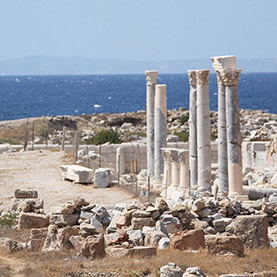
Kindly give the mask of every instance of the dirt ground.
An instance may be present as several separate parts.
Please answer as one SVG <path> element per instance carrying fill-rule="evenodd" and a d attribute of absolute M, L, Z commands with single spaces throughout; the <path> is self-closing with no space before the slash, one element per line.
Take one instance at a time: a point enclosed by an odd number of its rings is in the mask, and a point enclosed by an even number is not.
<path fill-rule="evenodd" d="M 91 203 L 98 203 L 109 206 L 113 206 L 117 203 L 123 202 L 128 203 L 134 201 L 133 196 L 124 191 L 119 188 L 115 187 L 103 189 L 94 189 L 93 185 L 87 186 L 73 183 L 69 181 L 62 181 L 61 173 L 59 166 L 63 164 L 69 164 L 69 157 L 65 156 L 62 151 L 57 151 L 43 150 L 41 151 L 35 151 L 16 153 L 10 153 L 0 154 L 0 209 L 7 210 L 11 208 L 11 202 L 13 198 L 15 189 L 30 190 L 37 190 L 39 198 L 44 199 L 44 208 L 45 212 L 49 212 L 51 207 L 56 207 L 67 201 L 80 197 Z"/>

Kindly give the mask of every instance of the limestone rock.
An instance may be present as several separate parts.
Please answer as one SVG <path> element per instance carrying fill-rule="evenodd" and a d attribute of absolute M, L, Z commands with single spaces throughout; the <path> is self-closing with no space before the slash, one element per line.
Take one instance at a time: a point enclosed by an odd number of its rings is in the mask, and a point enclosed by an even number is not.
<path fill-rule="evenodd" d="M 143 246 L 144 244 L 144 238 L 143 234 L 141 230 L 129 230 L 131 231 L 127 231 L 127 233 L 129 236 L 129 240 L 136 246 Z"/>
<path fill-rule="evenodd" d="M 113 246 L 106 248 L 106 249 L 109 255 L 114 256 L 120 257 L 129 256 L 133 256 L 133 255 L 145 257 L 150 257 L 154 255 L 156 255 L 156 247 L 137 246 L 128 249 L 121 247 L 114 247 Z"/>
<path fill-rule="evenodd" d="M 244 248 L 242 240 L 238 237 L 234 236 L 222 236 L 216 235 L 218 236 L 206 236 L 205 241 L 206 247 L 208 250 L 208 254 L 220 255 L 227 256 L 236 256 L 240 257 L 243 256 L 244 252 Z"/>
<path fill-rule="evenodd" d="M 92 183 L 92 180 L 94 171 L 85 167 L 78 165 L 63 165 L 59 167 L 61 168 L 62 176 L 65 180 L 66 179 L 73 181 L 77 183 Z"/>
<path fill-rule="evenodd" d="M 204 231 L 202 230 L 191 230 L 189 231 L 184 231 L 173 234 L 170 239 L 170 244 L 172 248 L 180 250 L 184 250 L 191 249 L 196 250 L 200 248 L 205 248 Z"/>
<path fill-rule="evenodd" d="M 155 227 L 155 222 L 152 217 L 148 217 L 150 218 L 132 218 L 131 223 L 131 229 L 134 230 L 141 230 L 144 226 Z"/>
<path fill-rule="evenodd" d="M 160 231 L 151 231 L 143 233 L 145 234 L 144 243 L 145 246 L 156 246 L 154 247 L 158 246 L 159 241 L 161 240 L 159 239 L 166 237 L 165 234 Z"/>
<path fill-rule="evenodd" d="M 30 241 L 28 242 L 29 246 L 32 251 L 39 251 L 41 250 L 43 246 L 48 232 L 48 228 L 34 228 L 30 230 Z"/>
<path fill-rule="evenodd" d="M 100 258 L 104 256 L 105 256 L 105 244 L 104 235 L 102 234 L 95 236 L 88 236 L 85 240 L 80 251 L 80 254 L 86 257 Z"/>
<path fill-rule="evenodd" d="M 14 197 L 17 198 L 38 198 L 38 192 L 36 191 L 26 191 L 18 189 L 16 189 L 14 193 Z"/>
<path fill-rule="evenodd" d="M 90 225 L 91 224 L 93 228 L 95 228 L 96 231 L 99 232 L 103 231 L 104 228 L 102 223 L 102 219 L 97 215 L 93 215 L 93 216 L 90 221 Z"/>
<path fill-rule="evenodd" d="M 174 217 L 171 215 L 167 214 L 163 214 L 162 219 L 162 223 L 163 223 L 165 228 L 168 234 L 169 233 L 174 233 L 182 231 L 182 224 L 180 220 L 176 217 Z"/>
<path fill-rule="evenodd" d="M 28 213 L 21 212 L 19 216 L 19 220 L 18 227 L 19 229 L 23 229 L 40 228 L 47 227 L 49 224 L 49 216 L 44 214 Z"/>
<path fill-rule="evenodd" d="M 174 263 L 168 263 L 168 264 L 160 268 L 160 277 L 182 277 L 184 272 L 183 271 L 181 268 Z"/>
<path fill-rule="evenodd" d="M 202 270 L 198 267 L 188 267 L 186 270 L 186 271 L 183 276 L 184 277 L 206 277 L 206 276 Z"/>
<path fill-rule="evenodd" d="M 79 235 L 73 235 L 69 237 L 69 240 L 74 249 L 78 251 L 78 253 L 81 249 L 85 239 L 83 236 Z"/>
<path fill-rule="evenodd" d="M 161 214 L 165 212 L 169 208 L 167 202 L 162 198 L 157 198 L 156 201 L 155 207 L 158 208 Z"/>
<path fill-rule="evenodd" d="M 195 212 L 197 212 L 205 208 L 206 207 L 205 202 L 202 198 L 198 198 L 200 199 L 197 199 L 194 201 L 192 207 L 191 205 L 191 210 Z"/>
<path fill-rule="evenodd" d="M 170 244 L 170 239 L 168 237 L 164 237 L 160 239 L 158 244 L 158 248 L 162 250 L 169 248 Z"/>
<path fill-rule="evenodd" d="M 109 184 L 110 180 L 110 169 L 103 168 L 99 168 L 95 170 L 94 177 L 94 187 L 97 188 L 107 188 Z"/>
<path fill-rule="evenodd" d="M 80 233 L 79 231 L 80 235 L 83 235 L 81 236 L 86 237 L 90 235 L 95 235 L 96 233 L 96 229 L 90 224 L 85 223 L 81 223 L 80 226 Z"/>
<path fill-rule="evenodd" d="M 42 199 L 34 198 L 17 198 L 13 200 L 12 207 L 11 211 L 22 212 L 20 211 L 27 212 L 31 212 L 40 213 L 43 208 L 43 201 Z"/>
<path fill-rule="evenodd" d="M 5 237 L 1 237 L 0 240 L 0 248 L 1 250 L 6 252 L 10 254 L 11 254 L 18 251 L 23 249 L 23 246 L 15 240 L 13 240 L 9 238 Z"/>
<path fill-rule="evenodd" d="M 261 248 L 268 247 L 268 235 L 267 231 L 268 223 L 267 217 L 262 215 L 253 215 L 249 216 L 238 216 L 235 220 L 235 235 L 240 237 L 242 240 L 246 248 Z"/>
<path fill-rule="evenodd" d="M 79 214 L 54 214 L 50 216 L 50 225 L 56 225 L 60 227 L 71 226 L 76 225 L 78 221 L 79 217 Z"/>

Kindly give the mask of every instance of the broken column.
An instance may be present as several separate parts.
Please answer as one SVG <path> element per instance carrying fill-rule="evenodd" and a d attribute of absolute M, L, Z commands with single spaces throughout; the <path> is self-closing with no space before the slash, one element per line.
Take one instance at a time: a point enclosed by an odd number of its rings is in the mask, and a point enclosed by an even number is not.
<path fill-rule="evenodd" d="M 179 150 L 179 154 L 180 170 L 180 181 L 179 190 L 182 192 L 189 192 L 189 184 L 190 180 L 189 175 L 189 151 L 185 150 Z"/>
<path fill-rule="evenodd" d="M 226 117 L 226 87 L 222 78 L 223 72 L 227 72 L 231 70 L 236 70 L 236 56 L 220 56 L 218 57 L 212 57 L 211 59 L 213 63 L 213 67 L 217 74 L 218 94 L 218 197 L 223 198 L 227 197 L 229 189 L 228 186 L 228 167 L 227 144 Z"/>
<path fill-rule="evenodd" d="M 148 176 L 154 176 L 154 114 L 155 92 L 155 86 L 157 82 L 158 71 L 145 71 L 146 79 L 147 92 L 146 99 L 146 114 L 147 120 L 146 118 L 147 124 L 147 166 Z"/>
<path fill-rule="evenodd" d="M 190 185 L 193 190 L 197 190 L 197 120 L 196 103 L 197 97 L 196 76 L 196 71 L 194 70 L 189 70 L 188 73 L 189 80 L 190 86 L 189 107 L 189 157 L 190 179 Z"/>
<path fill-rule="evenodd" d="M 161 175 L 163 172 L 163 163 L 162 148 L 166 146 L 167 126 L 167 118 L 166 95 L 166 85 L 156 85 L 155 98 L 155 116 L 154 143 L 155 141 L 154 148 L 154 172 L 155 182 L 162 182 Z"/>
<path fill-rule="evenodd" d="M 227 140 L 228 162 L 228 174 L 229 192 L 229 196 L 232 197 L 243 194 L 242 175 L 242 163 L 241 148 L 242 138 L 240 132 L 239 107 L 237 86 L 240 78 L 241 70 L 231 70 L 233 71 L 223 72 L 222 78 L 226 87 L 226 112 Z"/>
<path fill-rule="evenodd" d="M 170 149 L 170 153 L 172 161 L 171 166 L 172 166 L 171 171 L 171 183 L 173 187 L 178 188 L 180 184 L 180 168 L 179 159 L 178 150 L 176 149 Z"/>
<path fill-rule="evenodd" d="M 163 186 L 164 190 L 165 189 L 171 185 L 172 173 L 172 161 L 170 153 L 170 150 L 166 148 L 165 148 L 161 150 L 163 151 L 164 166 L 163 184 Z"/>
<path fill-rule="evenodd" d="M 211 152 L 210 129 L 210 121 L 209 98 L 209 70 L 196 70 L 197 96 L 197 153 L 198 175 L 198 191 L 205 195 L 210 195 L 211 181 Z"/>

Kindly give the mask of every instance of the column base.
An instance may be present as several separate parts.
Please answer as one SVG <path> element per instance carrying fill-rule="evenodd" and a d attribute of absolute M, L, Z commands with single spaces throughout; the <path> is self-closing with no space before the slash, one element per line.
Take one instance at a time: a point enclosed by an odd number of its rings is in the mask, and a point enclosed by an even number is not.
<path fill-rule="evenodd" d="M 236 193 L 229 193 L 228 196 L 230 199 L 240 201 L 249 201 L 248 195 L 244 194 Z"/>

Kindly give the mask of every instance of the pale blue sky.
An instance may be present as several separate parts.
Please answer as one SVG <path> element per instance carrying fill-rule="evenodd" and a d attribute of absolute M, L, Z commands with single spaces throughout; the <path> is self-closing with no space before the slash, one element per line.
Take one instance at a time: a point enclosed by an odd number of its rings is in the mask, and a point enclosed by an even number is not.
<path fill-rule="evenodd" d="M 109 58 L 129 60 L 164 60 L 201 59 L 216 55 L 235 54 L 239 59 L 248 58 L 277 58 L 277 0 L 0 0 L 0 61 L 12 58 L 22 57 L 30 55 L 43 55 L 63 57 L 68 56 L 75 56 Z"/>

